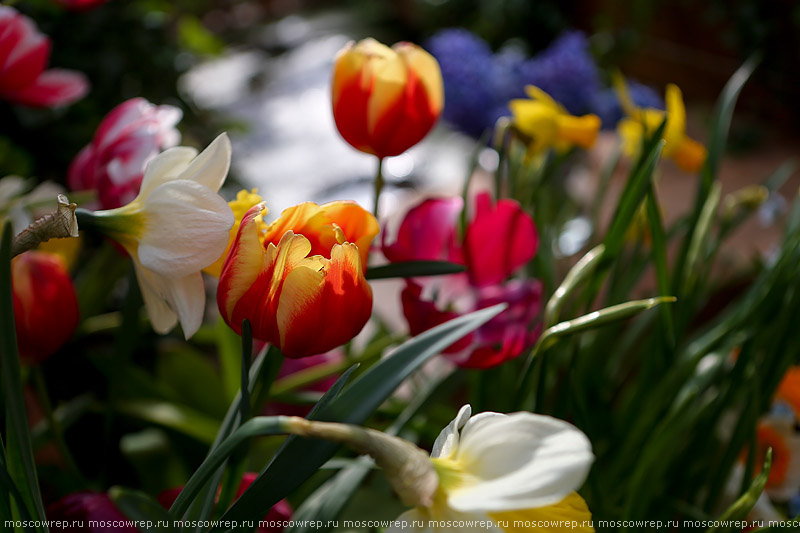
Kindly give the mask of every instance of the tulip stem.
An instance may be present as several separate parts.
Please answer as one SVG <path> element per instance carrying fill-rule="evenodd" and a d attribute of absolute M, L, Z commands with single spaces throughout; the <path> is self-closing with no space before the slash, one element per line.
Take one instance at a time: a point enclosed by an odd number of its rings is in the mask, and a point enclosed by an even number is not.
<path fill-rule="evenodd" d="M 377 170 L 374 182 L 374 188 L 375 192 L 373 213 L 376 219 L 379 219 L 379 206 L 380 196 L 384 183 L 382 173 L 383 158 L 378 158 Z"/>

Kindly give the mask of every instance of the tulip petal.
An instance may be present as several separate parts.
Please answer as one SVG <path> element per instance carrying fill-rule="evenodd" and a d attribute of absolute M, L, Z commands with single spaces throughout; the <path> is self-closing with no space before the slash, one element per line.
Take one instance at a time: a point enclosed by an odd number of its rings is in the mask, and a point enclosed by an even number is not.
<path fill-rule="evenodd" d="M 360 332 L 370 317 L 372 308 L 372 290 L 364 278 L 358 248 L 353 244 L 347 243 L 333 246 L 330 260 L 323 260 L 323 272 L 318 272 L 310 268 L 296 267 L 289 272 L 284 281 L 277 312 L 277 321 L 280 334 L 280 346 L 286 357 L 301 357 L 327 351 L 343 344 Z"/>
<path fill-rule="evenodd" d="M 227 323 L 236 330 L 232 322 L 234 306 L 252 286 L 265 268 L 265 253 L 260 241 L 255 220 L 266 208 L 262 201 L 249 209 L 242 219 L 238 232 L 224 263 L 217 293 L 219 308 Z"/>
<path fill-rule="evenodd" d="M 398 230 L 396 240 L 390 245 L 386 245 L 387 233 L 384 233 L 382 251 L 389 261 L 396 262 L 423 260 L 447 260 L 451 258 L 451 252 L 455 245 L 456 222 L 463 206 L 463 200 L 459 197 L 428 199 L 411 209 L 404 218 Z"/>
<path fill-rule="evenodd" d="M 21 104 L 33 107 L 56 107 L 70 104 L 82 98 L 89 91 L 89 83 L 85 76 L 78 72 L 61 69 L 50 69 L 38 76 L 34 82 L 8 95 L 9 99 Z"/>
<path fill-rule="evenodd" d="M 191 147 L 186 147 L 182 146 L 168 149 L 158 155 L 147 163 L 144 175 L 137 198 L 140 200 L 144 200 L 158 187 L 163 184 L 176 179 L 187 166 L 197 155 L 197 150 Z"/>
<path fill-rule="evenodd" d="M 431 114 L 438 117 L 444 105 L 444 93 L 440 66 L 433 56 L 418 46 L 406 42 L 396 44 L 393 48 L 405 62 L 409 71 L 417 78 L 424 88 L 425 100 Z"/>
<path fill-rule="evenodd" d="M 585 479 L 593 459 L 590 443 L 585 435 L 572 425 L 550 417 L 522 412 L 509 415 L 471 418 L 465 425 L 454 458 L 464 471 L 475 477 L 475 483 L 454 488 L 448 495 L 448 504 L 456 510 L 496 512 L 547 506 L 558 503 L 579 487 Z"/>
<path fill-rule="evenodd" d="M 493 208 L 490 195 L 484 191 L 476 197 L 476 209 L 474 218 L 466 229 L 464 244 L 469 276 L 472 283 L 480 287 L 499 283 L 534 257 L 538 246 L 538 235 L 533 220 L 520 206 L 516 201 L 508 199 L 500 199 Z"/>
<path fill-rule="evenodd" d="M 160 185 L 145 201 L 143 210 L 147 213 L 144 233 L 139 241 L 138 256 L 143 266 L 172 279 L 181 278 L 212 264 L 227 247 L 230 230 L 235 220 L 229 205 L 216 193 L 196 182 L 180 179 Z M 181 238 L 175 239 L 175 228 L 180 228 Z M 204 246 L 197 246 L 200 241 Z"/>
<path fill-rule="evenodd" d="M 10 93 L 32 84 L 44 70 L 49 59 L 51 44 L 49 38 L 37 30 L 32 20 L 24 16 L 18 16 L 10 19 L 9 24 L 0 41 L 0 49 L 5 51 L 2 63 L 0 65 L 0 91 Z"/>

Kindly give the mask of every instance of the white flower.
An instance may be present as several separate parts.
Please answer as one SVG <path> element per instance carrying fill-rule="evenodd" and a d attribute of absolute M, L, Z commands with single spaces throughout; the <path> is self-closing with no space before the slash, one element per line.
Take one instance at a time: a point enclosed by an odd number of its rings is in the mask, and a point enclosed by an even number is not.
<path fill-rule="evenodd" d="M 386 532 L 412 531 L 447 532 L 497 532 L 536 529 L 547 531 L 573 530 L 592 531 L 590 513 L 583 499 L 575 492 L 584 482 L 593 459 L 590 442 L 582 432 L 568 423 L 546 416 L 523 412 L 506 415 L 487 411 L 470 418 L 471 408 L 466 404 L 457 416 L 439 435 L 432 450 L 431 459 L 439 477 L 439 485 L 431 507 L 419 507 L 402 514 Z"/>
<path fill-rule="evenodd" d="M 187 339 L 197 331 L 202 321 L 205 304 L 205 291 L 200 271 L 216 261 L 226 248 L 234 216 L 229 206 L 217 193 L 224 182 L 230 165 L 231 149 L 227 135 L 221 134 L 199 156 L 193 147 L 177 147 L 166 150 L 148 163 L 139 193 L 131 203 L 119 208 L 94 213 L 93 223 L 123 245 L 132 257 L 146 309 L 154 330 L 160 333 L 169 332 L 179 320 Z"/>

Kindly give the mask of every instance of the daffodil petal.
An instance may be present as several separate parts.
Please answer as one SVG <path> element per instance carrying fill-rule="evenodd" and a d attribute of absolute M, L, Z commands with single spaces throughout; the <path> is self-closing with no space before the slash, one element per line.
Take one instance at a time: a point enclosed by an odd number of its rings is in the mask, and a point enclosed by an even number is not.
<path fill-rule="evenodd" d="M 491 512 L 540 507 L 557 503 L 582 485 L 587 475 L 593 459 L 590 442 L 586 436 L 571 424 L 550 417 L 523 412 L 505 416 L 474 417 L 467 422 L 461 432 L 459 445 L 452 459 L 466 472 L 475 477 L 475 482 L 454 489 L 448 493 L 448 505 L 457 510 Z"/>
<path fill-rule="evenodd" d="M 505 532 L 510 533 L 525 532 L 534 530 L 546 533 L 576 532 L 583 533 L 591 533 L 595 531 L 592 525 L 591 513 L 586 503 L 579 494 L 573 492 L 557 504 L 543 507 L 494 513 L 488 515 L 499 524 Z"/>
<path fill-rule="evenodd" d="M 168 288 L 169 281 L 158 275 L 141 267 L 138 262 L 134 261 L 135 271 L 141 294 L 146 308 L 147 314 L 153 328 L 157 333 L 162 334 L 168 333 L 177 324 L 178 320 L 177 314 L 172 310 L 167 302 Z"/>
<path fill-rule="evenodd" d="M 137 198 L 143 201 L 159 186 L 175 179 L 197 155 L 197 150 L 191 147 L 179 146 L 167 150 L 158 155 L 147 164 L 145 172 Z"/>
<path fill-rule="evenodd" d="M 459 432 L 471 415 L 471 407 L 468 403 L 467 405 L 462 406 L 455 418 L 441 431 L 434 443 L 431 453 L 431 458 L 448 458 L 453 452 L 459 441 Z"/>
<path fill-rule="evenodd" d="M 196 182 L 181 179 L 162 184 L 143 202 L 146 215 L 145 229 L 139 243 L 138 256 L 143 266 L 172 279 L 177 279 L 198 271 L 214 262 L 227 247 L 230 229 L 235 221 L 231 209 L 221 197 L 208 188 Z M 180 228 L 180 238 L 176 238 L 176 228 Z"/>
<path fill-rule="evenodd" d="M 185 168 L 178 178 L 194 181 L 210 189 L 214 192 L 218 192 L 225 180 L 230 166 L 231 156 L 231 146 L 227 133 L 222 133 Z"/>

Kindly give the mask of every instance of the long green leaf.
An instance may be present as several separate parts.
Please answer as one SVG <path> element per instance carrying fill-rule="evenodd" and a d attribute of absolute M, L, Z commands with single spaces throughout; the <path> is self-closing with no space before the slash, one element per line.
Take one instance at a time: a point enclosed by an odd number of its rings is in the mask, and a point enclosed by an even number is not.
<path fill-rule="evenodd" d="M 731 522 L 743 521 L 752 509 L 765 488 L 768 478 L 772 463 L 772 448 L 767 450 L 762 470 L 759 474 L 753 481 L 748 491 L 729 507 L 718 520 L 720 524 L 708 529 L 706 533 L 716 533 L 741 531 L 742 527 L 736 528 Z"/>
<path fill-rule="evenodd" d="M 435 327 L 409 340 L 363 374 L 338 397 L 311 417 L 316 420 L 335 421 L 353 424 L 363 424 L 367 419 L 411 373 L 426 361 L 443 350 L 462 337 L 490 320 L 505 309 L 505 305 L 501 304 L 462 316 Z M 223 516 L 222 520 L 240 521 L 252 517 L 263 517 L 272 506 L 301 484 L 334 454 L 338 446 L 331 443 L 289 438 L 286 444 L 248 489 Z M 215 528 L 215 532 L 223 529 Z"/>
<path fill-rule="evenodd" d="M 365 277 L 369 280 L 374 280 L 392 278 L 401 278 L 431 276 L 444 275 L 465 272 L 465 266 L 458 264 L 445 261 L 409 261 L 388 264 L 369 268 L 366 273 Z"/>
<path fill-rule="evenodd" d="M 45 520 L 45 513 L 39 488 L 22 388 L 13 309 L 11 270 L 11 251 L 12 233 L 10 221 L 5 222 L 0 243 L 0 314 L 3 318 L 0 322 L 0 365 L 7 430 L 6 437 L 6 461 L 9 475 L 21 494 L 30 515 L 37 520 Z M 42 526 L 39 531 L 48 531 L 47 526 Z"/>
<path fill-rule="evenodd" d="M 154 423 L 180 432 L 208 444 L 212 443 L 217 433 L 217 421 L 200 412 L 185 406 L 169 402 L 149 399 L 137 399 L 119 401 L 116 406 L 119 412 L 145 421 Z"/>
<path fill-rule="evenodd" d="M 601 260 L 606 247 L 600 244 L 589 251 L 571 268 L 560 285 L 554 292 L 546 306 L 544 314 L 544 328 L 550 327 L 558 321 L 558 315 L 565 300 L 575 289 L 579 285 L 590 276 L 597 264 Z"/>

